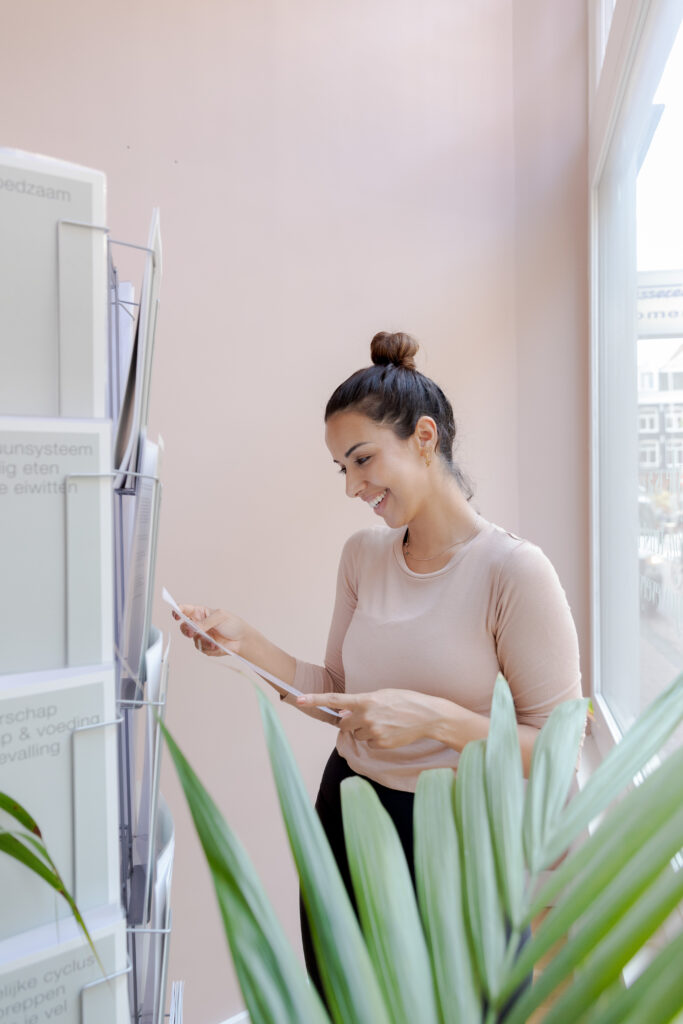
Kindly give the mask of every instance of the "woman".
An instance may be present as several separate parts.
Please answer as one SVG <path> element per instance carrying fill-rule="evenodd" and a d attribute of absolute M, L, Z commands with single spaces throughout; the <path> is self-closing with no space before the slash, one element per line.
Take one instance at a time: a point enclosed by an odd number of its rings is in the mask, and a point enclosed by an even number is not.
<path fill-rule="evenodd" d="M 456 765 L 467 741 L 487 737 L 493 686 L 502 671 L 514 697 L 524 770 L 528 773 L 535 736 L 556 704 L 581 695 L 577 638 L 568 603 L 553 567 L 540 549 L 483 519 L 469 504 L 471 493 L 459 468 L 452 462 L 455 427 L 452 408 L 439 386 L 415 369 L 416 342 L 409 335 L 380 333 L 371 341 L 372 366 L 356 372 L 335 390 L 325 410 L 326 444 L 345 479 L 347 496 L 365 501 L 386 528 L 361 530 L 347 541 L 340 560 L 336 599 L 324 666 L 305 664 L 278 648 L 230 612 L 185 606 L 184 612 L 222 643 L 305 693 L 296 704 L 312 713 L 324 705 L 342 712 L 337 743 L 325 769 L 316 806 L 350 892 L 341 821 L 340 783 L 355 773 L 370 780 L 394 820 L 412 869 L 412 804 L 418 777 L 423 769 Z M 320 988 L 305 917 L 302 912 L 304 949 L 308 971 Z M 205 654 L 221 652 L 204 644 Z"/>

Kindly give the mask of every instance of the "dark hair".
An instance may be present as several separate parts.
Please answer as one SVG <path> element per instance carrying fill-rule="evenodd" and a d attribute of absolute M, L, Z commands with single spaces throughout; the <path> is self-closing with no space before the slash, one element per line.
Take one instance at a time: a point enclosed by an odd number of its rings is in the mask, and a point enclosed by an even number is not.
<path fill-rule="evenodd" d="M 359 412 L 376 422 L 390 426 L 399 438 L 406 439 L 414 433 L 417 422 L 422 415 L 430 416 L 435 422 L 438 436 L 437 451 L 453 474 L 468 500 L 473 496 L 471 485 L 461 470 L 453 461 L 453 450 L 456 428 L 451 404 L 439 386 L 416 369 L 414 357 L 420 345 L 408 334 L 381 332 L 374 336 L 371 343 L 372 366 L 357 371 L 335 389 L 326 406 L 325 423 L 335 413 L 351 409 Z"/>

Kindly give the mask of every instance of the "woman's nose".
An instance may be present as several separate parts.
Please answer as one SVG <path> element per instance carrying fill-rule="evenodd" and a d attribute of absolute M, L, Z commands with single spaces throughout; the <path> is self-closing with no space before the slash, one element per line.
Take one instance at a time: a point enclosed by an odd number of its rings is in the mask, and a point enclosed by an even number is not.
<path fill-rule="evenodd" d="M 359 493 L 362 488 L 362 480 L 359 475 L 360 474 L 350 472 L 348 468 L 347 470 L 345 480 L 346 493 L 348 497 L 353 498 Z"/>

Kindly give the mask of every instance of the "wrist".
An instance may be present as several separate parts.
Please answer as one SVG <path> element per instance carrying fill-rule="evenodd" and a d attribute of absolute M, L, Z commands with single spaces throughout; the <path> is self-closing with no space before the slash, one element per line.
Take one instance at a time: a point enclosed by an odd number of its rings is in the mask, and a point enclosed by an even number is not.
<path fill-rule="evenodd" d="M 428 735 L 432 739 L 445 745 L 459 749 L 456 744 L 458 738 L 457 717 L 457 705 L 450 701 L 443 699 L 439 699 L 435 716 L 431 724 Z"/>
<path fill-rule="evenodd" d="M 293 685 L 296 663 L 294 658 L 271 641 L 263 634 L 245 623 L 243 646 L 239 653 L 254 665 L 288 684 Z"/>
<path fill-rule="evenodd" d="M 440 699 L 439 714 L 435 720 L 432 732 L 432 738 L 457 751 L 461 752 L 465 745 L 472 740 L 486 738 L 489 730 L 489 719 L 485 716 L 472 711 L 446 699 Z"/>
<path fill-rule="evenodd" d="M 255 628 L 244 622 L 244 628 L 237 652 L 246 659 L 257 665 L 261 664 L 265 657 L 268 645 L 267 638 Z"/>

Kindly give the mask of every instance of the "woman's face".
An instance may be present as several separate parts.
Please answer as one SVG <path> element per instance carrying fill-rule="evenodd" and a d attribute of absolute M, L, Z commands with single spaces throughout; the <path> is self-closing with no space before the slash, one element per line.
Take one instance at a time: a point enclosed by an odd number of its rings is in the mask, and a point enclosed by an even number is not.
<path fill-rule="evenodd" d="M 379 424 L 360 413 L 348 410 L 334 414 L 326 423 L 326 443 L 335 462 L 345 476 L 346 492 L 349 497 L 358 497 L 390 526 L 395 527 L 407 524 L 413 520 L 426 496 L 426 466 L 420 455 L 421 443 L 417 433 L 404 440 L 400 439 L 390 427 Z"/>

